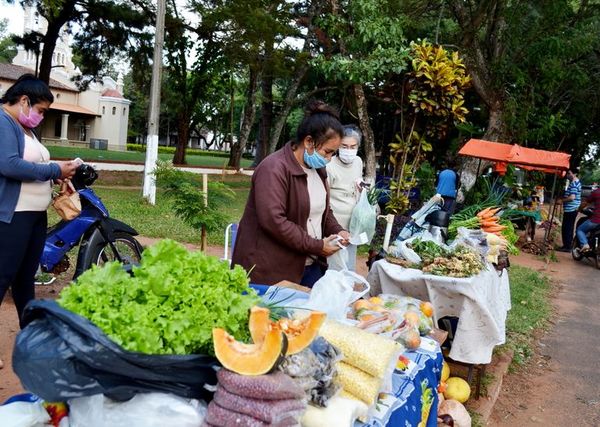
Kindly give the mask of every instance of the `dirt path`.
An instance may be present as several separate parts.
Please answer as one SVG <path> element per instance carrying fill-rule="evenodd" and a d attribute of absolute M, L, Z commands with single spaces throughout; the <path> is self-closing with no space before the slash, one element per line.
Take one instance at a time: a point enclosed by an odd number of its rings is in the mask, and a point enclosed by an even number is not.
<path fill-rule="evenodd" d="M 549 330 L 537 344 L 532 362 L 527 368 L 505 377 L 501 393 L 488 424 L 492 426 L 505 427 L 536 426 L 600 426 L 600 365 L 599 361 L 600 341 L 600 311 L 597 306 L 600 301 L 600 271 L 588 264 L 574 262 L 568 254 L 558 253 L 560 263 L 552 263 L 547 266 L 542 262 L 530 256 L 520 256 L 513 262 L 547 273 L 559 284 L 555 301 L 555 317 Z"/>

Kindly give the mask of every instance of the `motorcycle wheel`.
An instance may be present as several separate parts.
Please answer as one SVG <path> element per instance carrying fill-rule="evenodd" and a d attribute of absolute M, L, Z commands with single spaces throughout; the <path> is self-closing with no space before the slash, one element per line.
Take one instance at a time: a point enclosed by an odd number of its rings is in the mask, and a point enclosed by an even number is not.
<path fill-rule="evenodd" d="M 595 264 L 597 269 L 600 269 L 600 248 L 596 248 L 595 251 Z"/>
<path fill-rule="evenodd" d="M 573 240 L 571 253 L 574 260 L 579 261 L 583 259 L 583 254 L 581 251 L 579 242 L 576 236 Z"/>
<path fill-rule="evenodd" d="M 119 232 L 114 233 L 115 238 L 114 245 L 123 261 L 123 265 L 128 265 L 139 264 L 141 260 L 142 246 L 134 237 L 127 233 Z M 117 260 L 110 245 L 104 242 L 102 244 L 95 247 L 90 255 L 91 263 L 101 266 L 107 262 Z"/>

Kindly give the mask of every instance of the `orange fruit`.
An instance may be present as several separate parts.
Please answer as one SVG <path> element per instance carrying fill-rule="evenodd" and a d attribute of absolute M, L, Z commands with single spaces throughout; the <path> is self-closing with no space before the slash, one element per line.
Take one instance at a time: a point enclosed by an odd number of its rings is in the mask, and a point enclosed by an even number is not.
<path fill-rule="evenodd" d="M 383 301 L 380 297 L 376 296 L 369 298 L 369 302 L 374 305 L 383 305 Z"/>
<path fill-rule="evenodd" d="M 404 317 L 409 324 L 413 326 L 414 326 L 418 325 L 420 320 L 419 318 L 419 314 L 414 311 L 409 311 L 405 312 Z"/>
<path fill-rule="evenodd" d="M 415 349 L 419 347 L 421 343 L 421 338 L 418 332 L 417 332 L 413 330 L 408 332 L 405 338 L 405 344 L 408 349 Z"/>
<path fill-rule="evenodd" d="M 366 309 L 370 309 L 371 307 L 371 303 L 369 303 L 369 301 L 362 299 L 358 299 L 354 304 L 353 308 L 355 312 L 361 310 Z"/>
<path fill-rule="evenodd" d="M 428 317 L 432 317 L 433 315 L 433 306 L 430 302 L 422 301 L 420 305 L 420 309 L 423 313 L 424 315 Z"/>
<path fill-rule="evenodd" d="M 365 314 L 358 317 L 361 322 L 367 322 L 375 319 L 376 317 L 375 315 L 371 314 Z"/>

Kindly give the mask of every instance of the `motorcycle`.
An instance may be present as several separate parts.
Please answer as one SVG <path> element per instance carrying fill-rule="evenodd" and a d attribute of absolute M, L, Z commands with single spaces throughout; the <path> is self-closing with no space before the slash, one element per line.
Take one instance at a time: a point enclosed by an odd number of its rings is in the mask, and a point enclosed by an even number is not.
<path fill-rule="evenodd" d="M 139 234 L 134 228 L 109 216 L 109 212 L 100 199 L 90 187 L 98 179 L 98 174 L 91 165 L 83 163 L 77 169 L 71 181 L 80 198 L 82 207 L 80 215 L 71 221 L 62 220 L 48 229 L 43 252 L 40 263 L 40 271 L 56 275 L 68 270 L 70 262 L 67 253 L 74 247 L 79 245 L 76 267 L 73 279 L 75 279 L 94 264 L 101 265 L 109 261 L 117 261 L 123 264 L 126 269 L 140 262 L 143 248 L 135 238 Z M 51 279 L 35 282 L 39 284 L 49 284 L 54 280 Z"/>
<path fill-rule="evenodd" d="M 579 239 L 578 239 L 576 234 L 573 242 L 572 256 L 574 260 L 579 261 L 585 258 L 589 258 L 594 260 L 596 268 L 600 269 L 600 224 L 599 224 L 587 234 L 590 250 L 585 252 L 581 251 Z M 577 221 L 576 228 L 592 217 L 593 212 L 593 208 L 587 208 L 583 210 L 584 216 Z"/>

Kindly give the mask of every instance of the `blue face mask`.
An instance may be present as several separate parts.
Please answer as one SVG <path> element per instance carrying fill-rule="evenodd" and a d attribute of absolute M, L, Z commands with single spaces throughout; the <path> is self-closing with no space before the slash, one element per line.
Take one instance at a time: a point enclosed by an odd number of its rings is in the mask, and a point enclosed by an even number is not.
<path fill-rule="evenodd" d="M 325 167 L 329 162 L 323 156 L 318 153 L 316 149 L 314 150 L 312 154 L 308 154 L 307 150 L 305 148 L 303 159 L 306 164 L 309 168 L 317 169 Z"/>

